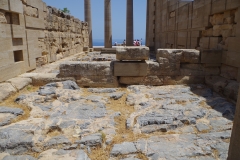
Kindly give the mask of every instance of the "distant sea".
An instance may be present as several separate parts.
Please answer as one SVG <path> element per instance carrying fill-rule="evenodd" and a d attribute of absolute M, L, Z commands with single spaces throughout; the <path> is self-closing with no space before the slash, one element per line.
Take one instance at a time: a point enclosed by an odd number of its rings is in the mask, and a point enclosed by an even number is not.
<path fill-rule="evenodd" d="M 104 46 L 104 39 L 93 39 L 93 46 Z M 125 39 L 113 39 L 112 42 L 113 46 L 116 41 L 118 44 L 122 44 L 124 40 Z M 145 41 L 143 38 L 142 42 L 143 44 L 141 45 L 145 45 Z"/>

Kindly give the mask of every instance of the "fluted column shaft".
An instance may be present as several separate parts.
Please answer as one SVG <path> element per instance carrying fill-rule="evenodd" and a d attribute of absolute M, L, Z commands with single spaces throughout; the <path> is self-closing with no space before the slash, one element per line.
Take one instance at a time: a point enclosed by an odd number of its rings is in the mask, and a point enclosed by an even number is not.
<path fill-rule="evenodd" d="M 90 48 L 94 47 L 92 45 L 92 25 L 91 10 L 91 0 L 84 0 L 84 10 L 85 20 L 88 24 L 88 28 L 89 40 L 89 46 Z"/>
<path fill-rule="evenodd" d="M 105 37 L 104 42 L 105 48 L 112 48 L 112 28 L 111 13 L 111 0 L 104 0 L 104 13 L 105 17 L 104 15 L 105 19 L 104 17 L 105 22 L 104 25 L 105 23 L 104 29 L 105 27 Z"/>
<path fill-rule="evenodd" d="M 133 46 L 133 0 L 127 0 L 127 6 L 126 21 L 126 45 L 129 46 Z"/>

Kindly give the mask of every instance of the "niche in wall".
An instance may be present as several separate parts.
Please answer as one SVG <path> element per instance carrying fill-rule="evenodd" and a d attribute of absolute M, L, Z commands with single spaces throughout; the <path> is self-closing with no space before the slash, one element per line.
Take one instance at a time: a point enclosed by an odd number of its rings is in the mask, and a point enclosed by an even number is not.
<path fill-rule="evenodd" d="M 14 55 L 14 62 L 24 61 L 23 60 L 23 51 L 21 50 L 17 50 L 19 51 L 13 51 Z"/>

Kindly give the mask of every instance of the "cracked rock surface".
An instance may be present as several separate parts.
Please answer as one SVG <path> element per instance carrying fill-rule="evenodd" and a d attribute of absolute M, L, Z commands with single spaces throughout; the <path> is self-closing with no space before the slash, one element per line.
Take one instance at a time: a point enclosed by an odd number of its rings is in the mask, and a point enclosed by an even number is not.
<path fill-rule="evenodd" d="M 72 81 L 50 83 L 41 87 L 35 92 L 27 94 L 21 94 L 16 98 L 15 103 L 29 107 L 30 112 L 29 116 L 22 120 L 16 121 L 12 121 L 20 115 L 26 114 L 19 108 L 13 108 L 6 106 L 0 107 L 0 159 L 27 159 L 32 160 L 37 159 L 41 160 L 54 159 L 75 159 L 84 160 L 107 159 L 116 160 L 120 159 L 129 160 L 148 159 L 152 160 L 161 159 L 173 160 L 194 159 L 204 160 L 227 159 L 228 149 L 235 109 L 235 104 L 230 103 L 224 98 L 220 96 L 204 85 L 194 85 L 186 86 L 182 85 L 153 87 L 140 85 L 133 85 L 126 88 L 80 88 Z"/>

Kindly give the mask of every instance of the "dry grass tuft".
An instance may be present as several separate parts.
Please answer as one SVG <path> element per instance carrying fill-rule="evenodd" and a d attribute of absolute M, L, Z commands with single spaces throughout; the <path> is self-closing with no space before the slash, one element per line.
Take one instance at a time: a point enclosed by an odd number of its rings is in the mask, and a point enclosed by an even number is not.
<path fill-rule="evenodd" d="M 38 90 L 40 88 L 36 86 L 32 86 L 30 85 L 26 87 L 20 91 L 14 94 L 2 102 L 1 101 L 0 106 L 3 106 L 15 108 L 19 108 L 23 110 L 24 112 L 24 114 L 19 116 L 13 120 L 12 119 L 12 123 L 14 123 L 24 120 L 28 119 L 30 115 L 30 110 L 31 112 L 30 108 L 29 108 L 26 106 L 15 103 L 16 98 L 21 95 L 24 94 L 29 94 Z"/>

